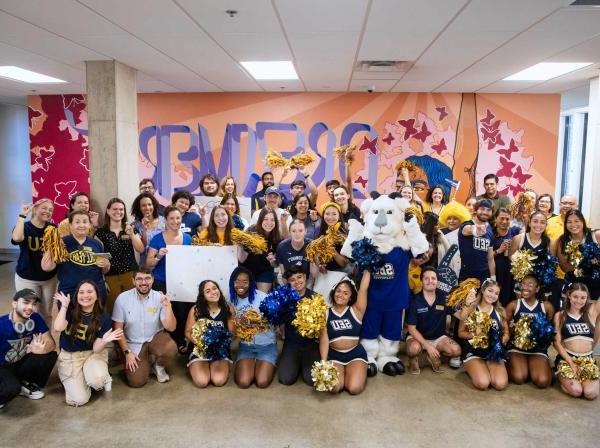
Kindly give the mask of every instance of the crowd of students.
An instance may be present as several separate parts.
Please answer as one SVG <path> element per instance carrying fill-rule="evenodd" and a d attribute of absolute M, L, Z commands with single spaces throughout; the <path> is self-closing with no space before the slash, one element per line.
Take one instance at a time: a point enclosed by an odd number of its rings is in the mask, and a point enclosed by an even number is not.
<path fill-rule="evenodd" d="M 167 207 L 158 204 L 152 179 L 142 179 L 139 194 L 129 208 L 119 197 L 109 200 L 103 216 L 91 210 L 88 193 L 73 194 L 68 215 L 57 226 L 69 256 L 64 262 L 55 263 L 50 250 L 42 250 L 45 227 L 52 226 L 53 204 L 48 198 L 21 207 L 11 239 L 21 249 L 15 273 L 15 293 L 10 314 L 0 317 L 0 408 L 18 395 L 39 399 L 56 362 L 68 405 L 81 406 L 88 402 L 93 390 L 110 390 L 109 349 L 113 347 L 123 361 L 126 381 L 132 387 L 142 387 L 153 374 L 160 383 L 170 380 L 166 367 L 180 357 L 184 359 L 195 387 L 224 386 L 232 372 L 238 387 L 269 387 L 276 374 L 281 384 L 293 384 L 300 378 L 312 385 L 311 368 L 316 360 L 332 360 L 340 378 L 333 392 L 361 393 L 367 382 L 367 356 L 359 341 L 371 274 L 357 271 L 353 260 L 341 254 L 342 243 L 336 244 L 330 263 L 307 257 L 307 244 L 334 229 L 344 235 L 350 219 L 362 220 L 360 209 L 354 204 L 351 187 L 332 179 L 326 183 L 327 199 L 318 202 L 317 188 L 305 168 L 299 168 L 288 195 L 283 193 L 271 172 L 262 173 L 262 189 L 251 197 L 252 214 L 249 222 L 241 216 L 236 181 L 229 175 L 220 182 L 212 173 L 203 176 L 199 186 L 203 195 L 222 198 L 210 211 L 197 205 L 190 191 L 176 191 Z M 498 177 L 490 173 L 484 180 L 485 194 L 462 203 L 448 199 L 448 187 L 434 185 L 421 198 L 411 187 L 409 174 L 404 168 L 398 172 L 397 192 L 424 212 L 422 230 L 430 244 L 429 252 L 412 260 L 407 281 L 413 294 L 405 314 L 408 373 L 418 375 L 424 359 L 435 372 L 442 372 L 442 359 L 447 358 L 451 368 L 463 367 L 476 389 L 505 389 L 510 382 L 521 384 L 529 380 L 542 389 L 551 385 L 555 375 L 562 390 L 573 397 L 597 398 L 599 387 L 597 373 L 581 380 L 582 359 L 589 359 L 600 337 L 600 281 L 589 272 L 582 272 L 568 254 L 574 245 L 598 244 L 598 231 L 590 230 L 572 195 L 561 197 L 556 215 L 552 195 L 528 191 L 536 210 L 524 213 L 512 211 L 510 199 L 497 192 Z M 326 325 L 318 339 L 304 337 L 289 322 L 280 328 L 270 327 L 238 345 L 235 358 L 230 352 L 222 360 L 207 359 L 194 350 L 192 330 L 198 319 L 206 319 L 234 333 L 235 317 L 251 307 L 260 314 L 259 305 L 272 288 L 288 283 L 301 297 L 311 297 L 315 289 L 329 300 Z M 228 298 L 214 280 L 201 281 L 195 302 L 172 302 L 167 293 L 166 263 L 169 245 L 191 245 L 194 238 L 216 245 L 237 245 L 239 267 L 230 274 Z M 518 350 L 513 343 L 515 322 L 525 315 L 542 314 L 555 323 L 554 344 L 558 374 L 552 371 L 548 350 Z M 510 352 L 509 362 L 488 360 L 488 350 L 470 344 L 476 337 L 465 322 L 475 309 L 488 314 Z M 546 254 L 559 256 L 558 279 L 549 286 L 530 273 L 517 282 L 511 272 L 511 254 L 528 248 L 541 259 Z M 470 291 L 462 309 L 450 308 L 445 300 L 453 279 L 477 278 L 481 288 Z M 267 249 L 258 254 L 232 241 L 232 229 L 260 235 L 266 241 Z M 393 374 L 404 374 L 403 362 Z M 285 340 L 279 354 L 277 338 Z"/>

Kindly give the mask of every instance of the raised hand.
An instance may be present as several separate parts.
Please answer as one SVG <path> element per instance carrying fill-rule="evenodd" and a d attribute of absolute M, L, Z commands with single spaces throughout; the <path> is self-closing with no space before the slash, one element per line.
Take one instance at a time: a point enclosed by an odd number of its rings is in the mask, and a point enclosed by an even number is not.
<path fill-rule="evenodd" d="M 171 299 L 169 295 L 165 294 L 161 294 L 160 298 L 160 302 L 163 308 L 166 308 L 171 307 Z"/>
<path fill-rule="evenodd" d="M 22 204 L 20 211 L 20 214 L 23 215 L 27 216 L 31 211 L 33 207 L 33 205 L 32 203 Z"/>
<path fill-rule="evenodd" d="M 69 306 L 70 302 L 70 295 L 66 295 L 62 292 L 56 292 L 53 298 L 58 308 L 58 306 L 60 302 L 60 306 L 65 308 L 65 309 Z"/>
<path fill-rule="evenodd" d="M 102 336 L 102 340 L 105 344 L 108 343 L 112 341 L 119 340 L 123 335 L 123 330 L 121 329 L 115 329 L 117 330 L 110 329 Z"/>
<path fill-rule="evenodd" d="M 27 348 L 27 352 L 34 354 L 42 354 L 45 352 L 46 346 L 47 341 L 46 340 L 41 333 L 37 333 L 39 334 L 34 334 L 32 340 L 29 344 Z"/>
<path fill-rule="evenodd" d="M 90 220 L 91 224 L 95 227 L 98 227 L 99 213 L 95 212 L 90 210 L 88 213 Z"/>

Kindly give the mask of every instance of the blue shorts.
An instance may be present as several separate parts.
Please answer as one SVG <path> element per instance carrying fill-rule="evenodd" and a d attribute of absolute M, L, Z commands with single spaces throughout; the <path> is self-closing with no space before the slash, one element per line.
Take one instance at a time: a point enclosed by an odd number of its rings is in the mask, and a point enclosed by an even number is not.
<path fill-rule="evenodd" d="M 267 361 L 275 366 L 278 356 L 277 345 L 276 343 L 264 345 L 248 344 L 240 343 L 238 349 L 236 361 L 247 359 L 254 359 L 258 361 Z"/>
<path fill-rule="evenodd" d="M 362 361 L 366 364 L 368 364 L 368 359 L 366 351 L 364 347 L 360 343 L 357 346 L 345 352 L 338 351 L 330 347 L 328 353 L 328 360 L 342 365 L 346 365 L 354 361 Z"/>
<path fill-rule="evenodd" d="M 258 283 L 273 283 L 275 280 L 275 275 L 273 270 L 269 270 L 255 275 L 255 282 Z"/>
<path fill-rule="evenodd" d="M 366 339 L 377 339 L 380 335 L 389 340 L 398 341 L 401 339 L 403 322 L 403 310 L 389 311 L 382 311 L 370 310 L 368 305 L 362 321 L 361 338 Z"/>

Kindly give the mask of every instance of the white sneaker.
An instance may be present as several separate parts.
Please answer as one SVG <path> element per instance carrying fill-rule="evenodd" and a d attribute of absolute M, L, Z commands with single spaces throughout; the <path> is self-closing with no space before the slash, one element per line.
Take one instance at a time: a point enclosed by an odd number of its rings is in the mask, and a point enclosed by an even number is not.
<path fill-rule="evenodd" d="M 104 388 L 103 387 L 104 392 L 110 392 L 112 389 L 112 380 L 108 381 L 110 382 L 105 383 Z"/>
<path fill-rule="evenodd" d="M 44 398 L 45 394 L 35 383 L 23 382 L 21 385 L 21 390 L 19 395 L 34 400 L 36 400 Z"/>
<path fill-rule="evenodd" d="M 454 357 L 449 360 L 449 366 L 452 368 L 456 369 L 460 368 L 460 367 L 462 363 L 460 357 Z"/>
<path fill-rule="evenodd" d="M 155 363 L 152 367 L 152 371 L 155 376 L 156 376 L 157 380 L 159 383 L 163 383 L 167 382 L 171 379 L 170 378 L 164 367 L 159 365 Z"/>
<path fill-rule="evenodd" d="M 5 406 L 5 404 L 0 404 L 0 409 L 3 409 Z"/>

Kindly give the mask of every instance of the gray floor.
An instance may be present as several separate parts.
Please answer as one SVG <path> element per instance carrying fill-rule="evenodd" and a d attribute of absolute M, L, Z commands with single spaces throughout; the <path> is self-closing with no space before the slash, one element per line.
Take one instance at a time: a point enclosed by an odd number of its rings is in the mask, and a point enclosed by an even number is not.
<path fill-rule="evenodd" d="M 166 384 L 159 384 L 153 379 L 144 389 L 132 390 L 123 383 L 119 368 L 113 369 L 114 383 L 110 395 L 100 394 L 84 407 L 76 409 L 64 405 L 62 388 L 55 374 L 51 378 L 45 400 L 32 401 L 19 397 L 0 412 L 0 447 L 110 446 L 221 447 L 433 447 L 438 446 L 489 447 L 554 447 L 597 446 L 599 437 L 598 422 L 600 403 L 568 398 L 555 387 L 541 391 L 530 385 L 511 386 L 503 392 L 473 390 L 463 371 L 449 370 L 438 376 L 425 367 L 419 377 L 408 375 L 392 378 L 381 375 L 369 380 L 366 391 L 360 396 L 318 394 L 303 384 L 287 387 L 275 383 L 266 390 L 239 390 L 232 381 L 223 388 L 196 389 L 186 375 L 185 368 L 181 362 L 171 368 L 172 380 Z M 8 311 L 14 291 L 13 276 L 15 263 L 0 265 L 0 314 Z"/>

